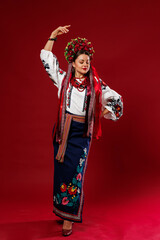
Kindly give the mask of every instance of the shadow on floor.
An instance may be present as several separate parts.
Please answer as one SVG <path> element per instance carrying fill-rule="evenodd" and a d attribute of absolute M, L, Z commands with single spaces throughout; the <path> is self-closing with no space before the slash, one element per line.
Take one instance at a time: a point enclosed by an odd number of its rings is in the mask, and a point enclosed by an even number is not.
<path fill-rule="evenodd" d="M 36 239 L 53 238 L 53 239 L 61 236 L 61 231 L 63 223 L 63 220 L 44 220 L 46 221 L 22 222 L 24 223 L 18 222 L 20 223 L 14 223 L 0 224 L 0 239 L 3 240 L 29 240 Z"/>

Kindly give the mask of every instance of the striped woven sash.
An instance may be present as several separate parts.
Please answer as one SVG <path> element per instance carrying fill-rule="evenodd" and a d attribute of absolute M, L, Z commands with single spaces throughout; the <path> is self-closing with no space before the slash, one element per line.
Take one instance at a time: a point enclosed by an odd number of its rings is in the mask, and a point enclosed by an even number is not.
<path fill-rule="evenodd" d="M 64 157 L 67 145 L 67 141 L 70 128 L 71 122 L 73 120 L 79 122 L 83 122 L 84 124 L 85 120 L 85 117 L 83 116 L 79 116 L 67 113 L 66 114 L 66 118 L 64 127 L 64 131 L 62 135 L 62 141 L 60 145 L 59 146 L 58 152 L 56 156 L 56 158 L 59 162 L 63 163 L 64 161 Z"/>

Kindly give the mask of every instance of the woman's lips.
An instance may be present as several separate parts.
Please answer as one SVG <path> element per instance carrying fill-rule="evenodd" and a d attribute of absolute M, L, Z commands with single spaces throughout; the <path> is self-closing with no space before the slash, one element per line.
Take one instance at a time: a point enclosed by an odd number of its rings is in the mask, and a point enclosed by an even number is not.
<path fill-rule="evenodd" d="M 87 68 L 82 68 L 83 70 L 87 70 Z"/>

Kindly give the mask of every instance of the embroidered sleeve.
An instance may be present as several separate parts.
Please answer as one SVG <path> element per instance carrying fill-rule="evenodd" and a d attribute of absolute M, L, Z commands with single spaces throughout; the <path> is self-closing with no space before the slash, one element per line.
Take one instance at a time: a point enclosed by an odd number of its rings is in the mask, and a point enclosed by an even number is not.
<path fill-rule="evenodd" d="M 43 49 L 42 49 L 40 53 L 40 58 L 43 64 L 46 71 L 56 87 L 58 87 L 59 90 L 61 86 L 61 84 L 63 79 L 66 74 L 66 72 L 59 68 L 59 63 L 56 56 L 50 51 Z"/>
<path fill-rule="evenodd" d="M 109 112 L 104 115 L 104 118 L 113 120 L 114 121 L 118 120 L 123 114 L 123 100 L 122 96 L 112 89 L 105 83 L 100 79 L 101 83 L 102 93 L 102 110 L 106 109 L 105 108 L 109 110 Z"/>

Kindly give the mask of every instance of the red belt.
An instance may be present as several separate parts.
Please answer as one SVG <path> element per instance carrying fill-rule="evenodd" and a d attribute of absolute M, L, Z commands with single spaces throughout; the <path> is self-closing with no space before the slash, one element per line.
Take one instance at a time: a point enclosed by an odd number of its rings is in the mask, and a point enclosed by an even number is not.
<path fill-rule="evenodd" d="M 64 126 L 64 131 L 62 135 L 62 140 L 60 145 L 59 146 L 58 152 L 56 156 L 56 158 L 60 163 L 64 162 L 64 157 L 67 145 L 67 141 L 70 128 L 71 122 L 73 120 L 79 122 L 83 122 L 84 124 L 85 120 L 85 116 L 79 116 L 71 114 L 66 113 L 65 125 Z"/>

